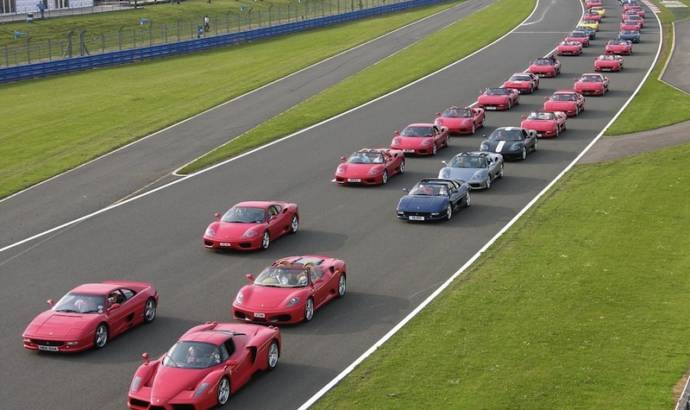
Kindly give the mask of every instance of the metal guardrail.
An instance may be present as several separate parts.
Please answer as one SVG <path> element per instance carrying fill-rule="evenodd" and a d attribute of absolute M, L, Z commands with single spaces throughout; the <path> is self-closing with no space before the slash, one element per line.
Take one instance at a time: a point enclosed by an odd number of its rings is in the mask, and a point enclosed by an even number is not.
<path fill-rule="evenodd" d="M 101 54 L 70 58 L 61 60 L 43 62 L 0 69 L 0 83 L 16 81 L 120 64 L 154 58 L 183 54 L 262 39 L 341 23 L 432 4 L 440 3 L 447 0 L 411 0 L 397 3 L 328 16 L 292 22 L 240 32 L 172 43 L 119 51 L 107 52 Z"/>

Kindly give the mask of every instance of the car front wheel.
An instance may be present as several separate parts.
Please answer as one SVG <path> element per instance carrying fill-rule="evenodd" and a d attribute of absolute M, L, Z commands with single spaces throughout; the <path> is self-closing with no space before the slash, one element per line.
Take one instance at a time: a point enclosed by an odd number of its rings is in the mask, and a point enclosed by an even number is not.
<path fill-rule="evenodd" d="M 308 298 L 306 304 L 305 303 L 304 320 L 306 322 L 308 322 L 312 320 L 314 315 L 314 302 L 312 298 Z"/>
<path fill-rule="evenodd" d="M 145 323 L 149 323 L 153 322 L 156 316 L 156 302 L 153 298 L 149 298 L 146 303 L 145 305 L 144 312 L 144 319 Z"/>
<path fill-rule="evenodd" d="M 106 346 L 109 336 L 108 328 L 105 323 L 101 323 L 97 328 L 95 334 L 95 338 L 94 342 L 96 349 L 100 349 Z"/>
<path fill-rule="evenodd" d="M 230 384 L 229 380 L 224 376 L 220 381 L 218 387 L 217 394 L 217 398 L 218 406 L 224 406 L 229 401 L 230 395 Z"/>
<path fill-rule="evenodd" d="M 269 371 L 275 369 L 278 363 L 280 354 L 279 349 L 277 342 L 273 340 L 270 345 L 267 356 L 267 368 Z"/>
<path fill-rule="evenodd" d="M 261 248 L 264 250 L 268 249 L 270 245 L 270 235 L 268 231 L 265 231 L 263 235 L 262 241 L 261 244 Z"/>

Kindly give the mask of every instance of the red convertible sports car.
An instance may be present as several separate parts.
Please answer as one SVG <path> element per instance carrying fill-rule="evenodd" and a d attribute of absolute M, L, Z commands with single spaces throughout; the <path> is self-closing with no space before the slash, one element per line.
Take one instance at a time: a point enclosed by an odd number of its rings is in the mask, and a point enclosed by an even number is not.
<path fill-rule="evenodd" d="M 136 371 L 131 382 L 128 395 L 128 408 L 138 410 L 181 410 L 208 409 L 222 406 L 259 371 L 272 370 L 277 366 L 281 348 L 281 336 L 278 327 L 231 323 L 217 323 L 213 322 L 191 328 L 160 358 L 150 361 L 147 353 L 142 354 L 144 362 Z"/>
<path fill-rule="evenodd" d="M 632 12 L 630 13 L 626 13 L 621 16 L 621 22 L 629 21 L 633 21 L 637 22 L 640 26 L 640 28 L 644 28 L 644 19 L 637 14 L 637 13 Z"/>
<path fill-rule="evenodd" d="M 560 72 L 561 64 L 557 59 L 552 56 L 548 56 L 550 57 L 539 58 L 532 62 L 528 69 L 529 72 L 538 75 L 538 76 L 553 77 L 557 76 Z M 580 47 L 580 53 L 581 51 L 581 45 Z"/>
<path fill-rule="evenodd" d="M 564 112 L 569 116 L 577 116 L 580 112 L 584 111 L 585 98 L 581 94 L 571 90 L 556 91 L 552 96 L 545 99 L 544 107 L 543 110 L 549 112 Z"/>
<path fill-rule="evenodd" d="M 533 130 L 537 132 L 537 137 L 540 138 L 559 137 L 560 133 L 566 130 L 566 125 L 567 115 L 563 112 L 558 111 L 554 112 L 532 112 L 527 116 L 522 117 L 521 127 L 528 130 Z"/>
<path fill-rule="evenodd" d="M 626 19 L 626 20 L 622 21 L 619 27 L 620 31 L 640 31 L 642 27 L 639 21 Z"/>
<path fill-rule="evenodd" d="M 334 182 L 341 184 L 356 184 L 373 185 L 386 184 L 391 176 L 404 173 L 405 161 L 403 151 L 384 148 L 378 148 L 376 149 L 362 149 L 354 153 L 348 157 L 341 157 L 341 163 L 336 169 Z"/>
<path fill-rule="evenodd" d="M 559 56 L 566 55 L 574 56 L 578 56 L 582 54 L 583 48 L 582 43 L 578 41 L 563 41 L 558 44 L 557 49 L 557 53 Z"/>
<path fill-rule="evenodd" d="M 448 108 L 442 113 L 436 113 L 437 117 L 435 123 L 437 126 L 446 127 L 450 134 L 474 134 L 477 128 L 484 127 L 485 111 L 483 108 L 473 108 L 467 107 L 463 109 L 453 106 Z"/>
<path fill-rule="evenodd" d="M 443 148 L 448 146 L 448 130 L 444 127 L 439 127 L 433 124 L 425 123 L 409 124 L 402 132 L 395 132 L 391 144 L 391 149 L 401 150 L 405 153 L 421 155 L 436 155 L 438 149 Z"/>
<path fill-rule="evenodd" d="M 298 204 L 282 202 L 254 201 L 237 203 L 223 215 L 215 214 L 216 220 L 209 225 L 203 236 L 203 243 L 205 247 L 213 249 L 253 250 L 269 248 L 270 242 L 288 233 L 296 233 L 299 227 Z"/>
<path fill-rule="evenodd" d="M 605 47 L 605 54 L 630 55 L 632 54 L 632 42 L 627 40 L 609 40 Z"/>
<path fill-rule="evenodd" d="M 239 320 L 261 323 L 292 324 L 311 321 L 315 311 L 333 299 L 343 297 L 346 292 L 346 266 L 345 261 L 325 256 L 310 255 L 308 256 L 293 256 L 280 259 L 265 269 L 255 279 L 250 273 L 246 276 L 251 283 L 240 289 L 233 303 L 232 315 Z"/>
<path fill-rule="evenodd" d="M 594 60 L 594 68 L 596 72 L 605 71 L 621 71 L 623 68 L 624 59 L 621 56 L 613 54 L 605 54 L 600 56 Z"/>
<path fill-rule="evenodd" d="M 150 323 L 155 319 L 158 297 L 156 289 L 150 283 L 125 281 L 106 281 L 102 283 L 83 284 L 71 290 L 56 303 L 51 300 L 47 301 L 51 308 L 35 317 L 22 334 L 25 349 L 55 352 L 78 352 L 94 347 L 98 349 L 105 347 L 110 339 L 141 323 Z"/>
<path fill-rule="evenodd" d="M 477 104 L 478 106 L 487 110 L 510 110 L 515 105 L 519 104 L 519 91 L 511 88 L 486 88 L 477 99 Z"/>
<path fill-rule="evenodd" d="M 588 47 L 590 44 L 590 39 L 589 34 L 583 31 L 573 31 L 568 34 L 564 40 L 564 41 L 569 42 L 577 42 L 581 43 L 583 47 Z"/>
<path fill-rule="evenodd" d="M 512 89 L 516 89 L 522 94 L 531 94 L 539 88 L 539 78 L 537 75 L 527 72 L 522 73 L 516 73 L 511 76 L 508 80 L 503 83 L 502 88 Z"/>
<path fill-rule="evenodd" d="M 635 5 L 625 4 L 623 10 L 625 14 L 629 14 L 635 13 L 642 18 L 645 18 L 646 14 L 644 10 L 639 5 Z"/>
<path fill-rule="evenodd" d="M 598 73 L 586 73 L 581 76 L 579 80 L 574 83 L 574 89 L 575 91 L 584 95 L 599 95 L 603 96 L 608 91 L 609 81 L 608 77 Z"/>

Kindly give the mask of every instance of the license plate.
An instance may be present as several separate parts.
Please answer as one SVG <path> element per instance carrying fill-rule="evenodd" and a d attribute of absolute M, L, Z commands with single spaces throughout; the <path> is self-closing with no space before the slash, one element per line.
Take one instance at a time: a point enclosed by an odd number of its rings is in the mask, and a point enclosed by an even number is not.
<path fill-rule="evenodd" d="M 222 247 L 230 247 L 232 246 L 231 243 L 227 242 L 221 242 L 219 245 Z"/>
<path fill-rule="evenodd" d="M 58 351 L 58 347 L 56 346 L 50 346 L 38 345 L 38 349 L 42 351 L 49 351 L 56 352 Z"/>
<path fill-rule="evenodd" d="M 496 110 L 496 107 L 494 106 L 485 106 L 485 109 L 488 110 Z"/>
<path fill-rule="evenodd" d="M 409 220 L 418 221 L 424 221 L 425 219 L 425 217 L 423 216 L 409 216 Z"/>
<path fill-rule="evenodd" d="M 357 182 L 361 182 L 361 179 L 351 178 L 353 179 L 348 179 L 348 182 L 354 182 L 352 183 L 356 182 L 359 183 Z"/>
<path fill-rule="evenodd" d="M 413 149 L 406 149 L 402 151 L 405 153 L 413 153 L 416 151 Z"/>
<path fill-rule="evenodd" d="M 255 314 L 254 312 L 254 317 L 257 318 L 265 318 L 265 313 L 261 313 L 257 312 Z"/>

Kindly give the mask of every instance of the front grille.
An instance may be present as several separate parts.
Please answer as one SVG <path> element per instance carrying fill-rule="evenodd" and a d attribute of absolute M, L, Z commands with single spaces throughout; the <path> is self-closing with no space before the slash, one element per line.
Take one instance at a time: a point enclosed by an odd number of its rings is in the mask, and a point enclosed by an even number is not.
<path fill-rule="evenodd" d="M 291 316 L 289 315 L 279 315 L 272 317 L 272 321 L 277 322 L 286 322 L 291 320 Z"/>
<path fill-rule="evenodd" d="M 136 406 L 147 408 L 149 406 L 149 402 L 147 401 L 141 400 L 134 398 L 130 398 L 130 400 L 129 400 L 131 405 Z"/>
<path fill-rule="evenodd" d="M 239 246 L 242 248 L 249 248 L 251 247 L 251 243 L 247 242 L 244 242 L 239 244 Z"/>
<path fill-rule="evenodd" d="M 253 320 L 255 322 L 262 323 L 266 322 L 266 318 L 260 318 L 254 317 Z"/>
<path fill-rule="evenodd" d="M 43 340 L 35 339 L 31 339 L 31 342 L 38 345 L 49 346 L 63 346 L 65 342 L 59 341 Z"/>
<path fill-rule="evenodd" d="M 213 246 L 213 241 L 209 240 L 204 240 L 205 247 L 206 246 Z"/>
<path fill-rule="evenodd" d="M 411 216 L 422 216 L 429 217 L 430 215 L 430 213 L 426 212 L 404 212 L 404 215 L 408 217 Z"/>
<path fill-rule="evenodd" d="M 246 319 L 246 314 L 240 311 L 235 311 L 235 316 L 240 319 Z"/>
<path fill-rule="evenodd" d="M 165 410 L 165 408 L 161 406 L 152 406 L 148 409 L 151 410 Z"/>
<path fill-rule="evenodd" d="M 188 404 L 173 404 L 171 405 L 173 409 L 174 410 L 195 410 L 195 409 L 194 405 Z"/>
<path fill-rule="evenodd" d="M 481 188 L 482 186 L 482 184 L 480 183 L 470 183 L 470 187 L 475 188 Z"/>

